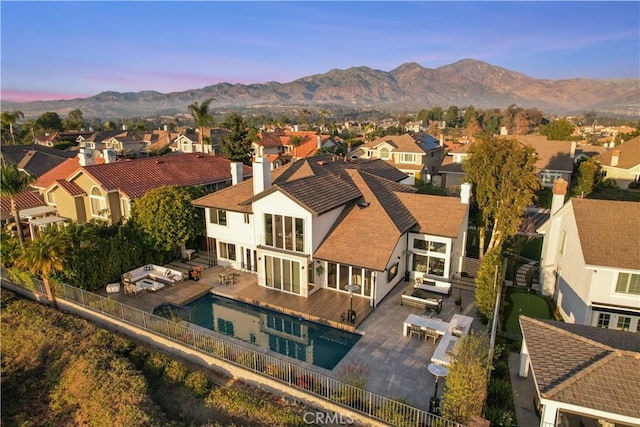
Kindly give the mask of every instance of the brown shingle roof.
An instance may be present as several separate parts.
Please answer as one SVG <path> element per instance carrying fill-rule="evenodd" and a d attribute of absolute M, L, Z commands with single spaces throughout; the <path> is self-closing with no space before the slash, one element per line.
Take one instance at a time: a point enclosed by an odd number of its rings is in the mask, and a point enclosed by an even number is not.
<path fill-rule="evenodd" d="M 225 157 L 200 154 L 187 153 L 180 154 L 115 162 L 109 164 L 86 166 L 82 170 L 89 175 L 107 191 L 117 190 L 131 199 L 143 196 L 146 192 L 165 185 L 192 186 L 204 185 L 231 180 L 230 165 L 231 161 Z M 251 175 L 251 167 L 245 166 L 243 172 L 245 176 Z"/>
<path fill-rule="evenodd" d="M 446 197 L 420 194 L 398 193 L 397 195 L 402 202 L 417 220 L 419 229 L 415 231 L 423 234 L 427 234 L 453 238 L 457 237 L 461 227 L 467 208 L 457 197 Z"/>
<path fill-rule="evenodd" d="M 571 141 L 563 141 L 547 140 L 547 136 L 537 135 L 516 135 L 504 137 L 510 139 L 515 139 L 524 144 L 531 146 L 536 151 L 538 158 L 536 164 L 537 170 L 551 170 L 572 172 L 573 168 L 573 160 L 570 156 L 572 143 Z"/>
<path fill-rule="evenodd" d="M 619 201 L 584 199 L 573 198 L 571 200 L 583 254 L 586 264 L 640 270 L 640 203 Z"/>
<path fill-rule="evenodd" d="M 537 320 L 524 316 L 520 316 L 520 325 L 529 353 L 531 367 L 540 395 L 545 398 L 570 404 L 633 417 L 640 417 L 640 407 L 637 403 L 637 388 L 640 383 L 640 336 L 633 333 L 565 323 L 561 322 Z"/>
<path fill-rule="evenodd" d="M 603 166 L 611 166 L 611 158 L 613 150 L 620 150 L 619 158 L 617 168 L 624 169 L 630 169 L 640 164 L 640 135 L 627 141 L 611 150 L 605 151 L 596 158 Z"/>

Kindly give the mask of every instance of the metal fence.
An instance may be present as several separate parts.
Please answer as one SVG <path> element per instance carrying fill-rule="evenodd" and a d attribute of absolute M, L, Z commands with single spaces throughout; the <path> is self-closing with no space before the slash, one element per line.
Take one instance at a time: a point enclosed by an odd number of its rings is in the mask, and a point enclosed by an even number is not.
<path fill-rule="evenodd" d="M 278 381 L 292 387 L 297 388 L 375 419 L 400 427 L 418 426 L 463 427 L 458 423 L 451 421 L 396 400 L 391 399 L 351 385 L 333 378 L 232 342 L 181 323 L 157 316 L 87 291 L 64 284 L 56 290 L 58 297 L 77 303 L 91 310 L 130 324 L 163 337 L 170 339 L 214 357 L 236 365 Z M 33 279 L 33 286 L 19 285 L 44 294 L 44 287 L 39 279 Z M 3 278 L 7 279 L 4 268 L 2 270 Z"/>

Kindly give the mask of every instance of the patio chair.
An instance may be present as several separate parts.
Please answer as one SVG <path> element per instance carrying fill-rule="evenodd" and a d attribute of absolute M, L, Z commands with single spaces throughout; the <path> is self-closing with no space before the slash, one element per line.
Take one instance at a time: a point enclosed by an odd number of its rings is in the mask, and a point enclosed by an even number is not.
<path fill-rule="evenodd" d="M 435 329 L 427 328 L 424 332 L 425 337 L 425 341 L 428 341 L 429 338 L 433 338 L 434 342 L 434 343 L 438 340 L 439 336 L 436 330 Z"/>
<path fill-rule="evenodd" d="M 410 325 L 409 337 L 412 338 L 414 334 L 415 335 L 418 335 L 419 338 L 421 338 L 424 331 L 422 330 L 420 326 L 416 325 Z"/>

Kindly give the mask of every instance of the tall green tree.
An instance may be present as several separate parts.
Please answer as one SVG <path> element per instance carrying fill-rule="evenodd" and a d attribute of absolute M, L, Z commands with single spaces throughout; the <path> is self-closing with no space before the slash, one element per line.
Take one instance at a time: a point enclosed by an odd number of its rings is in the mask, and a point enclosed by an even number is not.
<path fill-rule="evenodd" d="M 560 119 L 552 122 L 544 126 L 540 130 L 540 134 L 546 135 L 548 140 L 554 140 L 565 141 L 570 140 L 574 129 L 574 125 L 569 121 L 565 119 Z"/>
<path fill-rule="evenodd" d="M 199 135 L 200 143 L 204 142 L 204 128 L 209 126 L 213 126 L 213 117 L 209 111 L 209 107 L 213 99 L 208 99 L 201 102 L 199 105 L 197 101 L 192 102 L 187 108 L 199 130 Z"/>
<path fill-rule="evenodd" d="M 465 129 L 471 121 L 472 119 L 477 121 L 478 114 L 473 105 L 469 105 L 465 110 L 462 120 L 462 125 Z"/>
<path fill-rule="evenodd" d="M 54 228 L 49 228 L 40 234 L 26 246 L 24 251 L 18 262 L 19 266 L 29 269 L 32 272 L 41 276 L 48 299 L 55 306 L 56 302 L 49 280 L 50 273 L 57 271 L 63 271 L 65 256 L 69 247 L 68 242 L 63 233 Z"/>
<path fill-rule="evenodd" d="M 79 109 L 75 109 L 70 111 L 67 118 L 63 122 L 65 129 L 70 130 L 79 130 L 83 128 L 85 124 L 82 111 Z"/>
<path fill-rule="evenodd" d="M 19 213 L 20 209 L 17 203 L 17 199 L 18 195 L 29 188 L 29 184 L 33 181 L 33 178 L 26 174 L 18 170 L 16 164 L 7 164 L 3 161 L 0 167 L 1 172 L 0 193 L 3 197 L 8 197 L 11 202 L 11 212 L 15 222 L 17 230 L 17 235 L 21 246 L 24 246 L 24 236 L 20 221 Z"/>
<path fill-rule="evenodd" d="M 487 252 L 480 264 L 475 280 L 476 287 L 474 293 L 476 303 L 476 307 L 480 314 L 486 319 L 492 319 L 494 314 L 495 304 L 497 293 L 502 291 L 502 263 L 503 259 L 501 253 L 501 248 L 497 247 Z"/>
<path fill-rule="evenodd" d="M 17 110 L 12 111 L 5 111 L 1 113 L 1 123 L 2 129 L 8 128 L 9 133 L 13 145 L 16 145 L 14 130 L 14 125 L 20 118 L 24 118 L 24 112 Z"/>
<path fill-rule="evenodd" d="M 592 157 L 580 163 L 575 186 L 573 192 L 582 197 L 589 195 L 592 192 L 596 182 L 598 171 L 598 166 L 596 162 Z"/>
<path fill-rule="evenodd" d="M 453 105 L 448 108 L 444 119 L 447 123 L 448 128 L 449 127 L 457 127 L 459 123 L 459 109 L 457 106 Z"/>
<path fill-rule="evenodd" d="M 44 130 L 59 131 L 64 130 L 63 124 L 61 119 L 57 112 L 45 112 L 40 115 L 36 121 L 36 124 L 43 128 Z"/>
<path fill-rule="evenodd" d="M 191 203 L 193 196 L 189 189 L 176 186 L 164 186 L 150 191 L 140 198 L 133 204 L 130 220 L 140 227 L 158 247 L 164 250 L 172 250 L 179 245 L 183 248 L 187 241 L 204 234 L 204 220 L 202 209 L 194 207 Z"/>
<path fill-rule="evenodd" d="M 491 238 L 488 246 L 487 251 L 500 246 L 504 240 L 517 233 L 525 209 L 533 203 L 539 184 L 537 177 L 536 161 L 537 157 L 535 151 L 529 146 L 524 145 L 513 139 L 501 139 L 490 136 L 484 136 L 470 146 L 469 153 L 463 167 L 466 174 L 466 180 L 473 184 L 475 198 L 479 211 L 478 221 L 479 225 L 480 251 L 481 259 L 484 253 L 484 235 L 487 227 L 492 230 Z"/>
<path fill-rule="evenodd" d="M 491 362 L 489 354 L 489 345 L 487 337 L 482 335 L 477 335 L 472 332 L 457 343 L 457 351 L 454 361 L 449 367 L 449 372 L 446 378 L 445 389 L 442 401 L 442 414 L 444 418 L 466 425 L 470 422 L 473 417 L 482 415 L 482 408 L 487 395 L 487 380 Z"/>
<path fill-rule="evenodd" d="M 225 119 L 221 126 L 231 132 L 224 137 L 221 143 L 221 150 L 223 155 L 234 161 L 239 161 L 249 165 L 251 159 L 250 154 L 251 142 L 255 135 L 250 131 L 243 117 L 239 113 L 231 112 Z"/>

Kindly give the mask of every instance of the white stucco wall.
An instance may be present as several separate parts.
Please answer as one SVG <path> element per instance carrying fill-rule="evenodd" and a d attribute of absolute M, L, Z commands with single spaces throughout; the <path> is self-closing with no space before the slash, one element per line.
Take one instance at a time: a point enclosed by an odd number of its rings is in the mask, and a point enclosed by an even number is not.
<path fill-rule="evenodd" d="M 376 279 L 374 299 L 374 304 L 377 305 L 393 288 L 397 284 L 404 281 L 404 274 L 406 270 L 405 259 L 407 258 L 402 255 L 406 248 L 406 240 L 405 236 L 401 236 L 396 245 L 387 265 L 387 271 L 376 273 Z M 389 269 L 396 264 L 398 262 L 398 268 L 396 276 L 390 281 L 387 280 Z"/>
<path fill-rule="evenodd" d="M 337 208 L 313 218 L 312 229 L 312 248 L 311 253 L 315 252 L 339 216 L 345 207 L 341 206 Z"/>
<path fill-rule="evenodd" d="M 308 254 L 311 253 L 310 242 L 309 238 L 312 234 L 312 214 L 304 208 L 285 195 L 279 192 L 275 192 L 254 202 L 253 206 L 255 225 L 255 242 L 259 245 L 264 243 L 264 214 L 267 213 L 292 217 L 303 218 L 305 230 L 304 229 L 305 246 L 304 253 Z"/>

